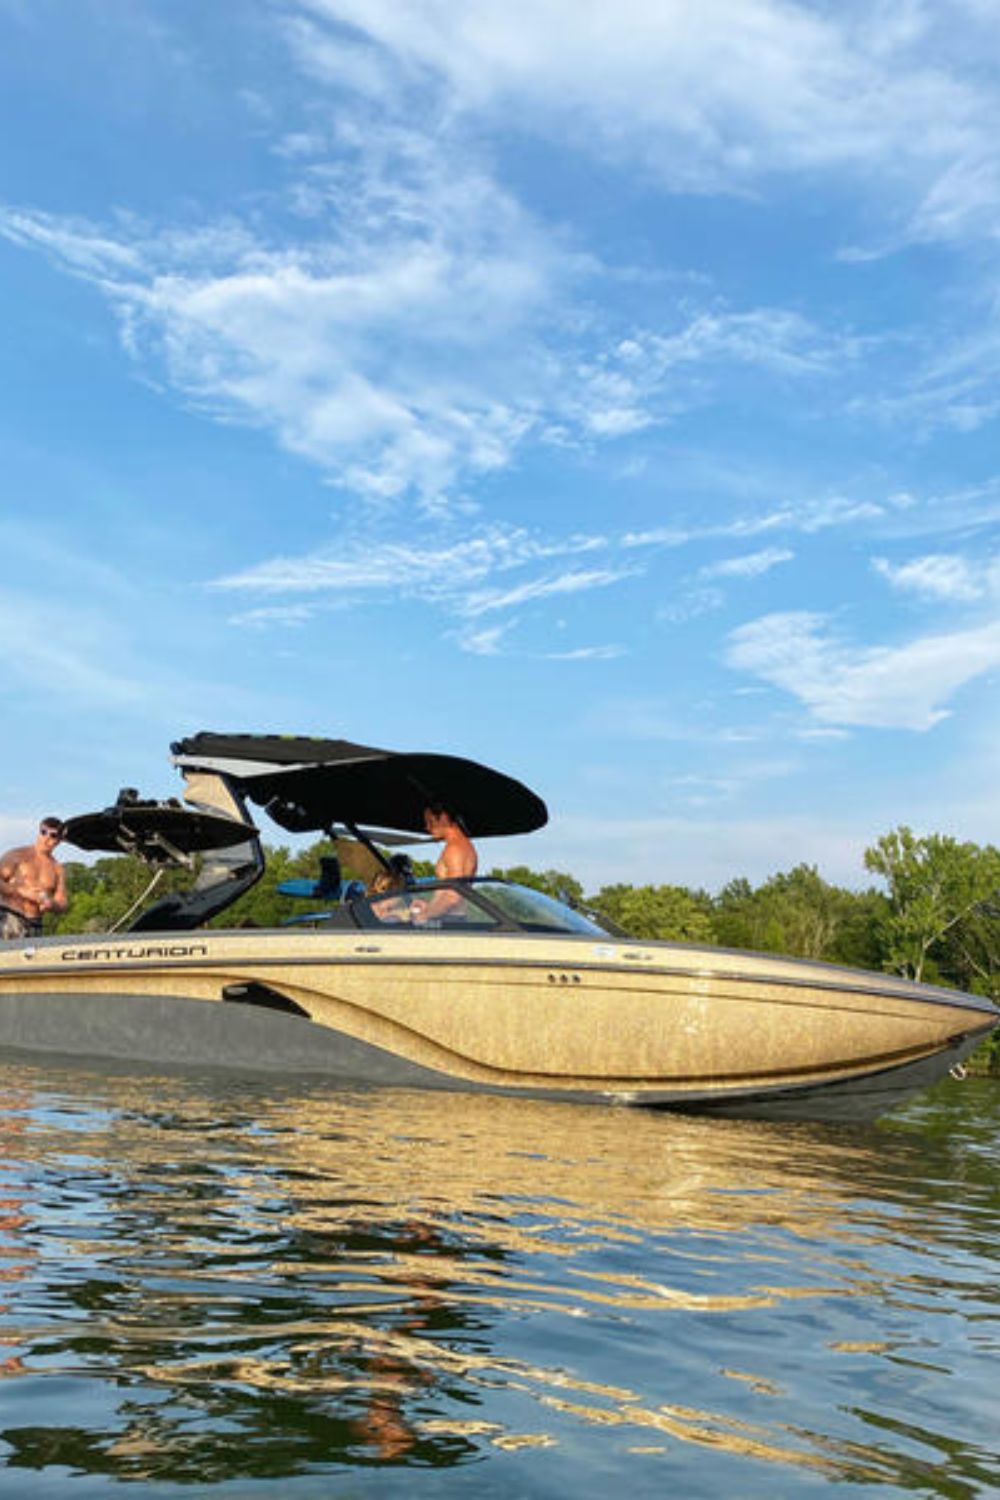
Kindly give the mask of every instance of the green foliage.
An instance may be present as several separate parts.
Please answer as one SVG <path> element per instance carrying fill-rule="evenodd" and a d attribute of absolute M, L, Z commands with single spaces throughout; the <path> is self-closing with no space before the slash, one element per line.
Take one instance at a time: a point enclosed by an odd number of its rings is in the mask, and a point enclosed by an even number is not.
<path fill-rule="evenodd" d="M 629 934 L 638 938 L 700 942 L 712 942 L 714 937 L 710 899 L 704 892 L 693 892 L 684 887 L 669 885 L 635 887 L 619 884 L 603 888 L 588 901 L 589 905 Z"/>
<path fill-rule="evenodd" d="M 285 846 L 265 846 L 265 870 L 262 878 L 232 905 L 212 920 L 212 927 L 234 928 L 243 926 L 268 927 L 280 926 L 294 916 L 327 909 L 328 904 L 319 898 L 312 902 L 295 897 L 282 895 L 276 890 L 279 884 L 288 879 L 319 879 L 321 857 L 332 855 L 334 847 L 330 840 L 324 838 L 294 854 Z"/>
<path fill-rule="evenodd" d="M 1000 1077 L 1000 1028 L 994 1030 L 986 1040 L 976 1050 L 969 1059 L 969 1066 L 972 1071 L 980 1072 L 996 1077 Z"/>
<path fill-rule="evenodd" d="M 150 888 L 153 872 L 140 860 L 132 856 L 113 856 L 100 859 L 90 866 L 70 861 L 65 866 L 68 906 L 56 921 L 54 931 L 61 933 L 108 932 L 135 907 L 134 916 L 148 903 L 142 897 Z M 148 900 L 173 890 L 188 889 L 193 878 L 191 872 L 183 869 L 164 871 Z"/>
<path fill-rule="evenodd" d="M 506 869 L 494 868 L 489 872 L 490 878 L 504 879 L 542 892 L 556 899 L 572 904 L 581 904 L 584 899 L 583 887 L 574 877 L 564 872 L 553 870 L 537 872 L 523 865 Z"/>
<path fill-rule="evenodd" d="M 714 905 L 714 926 L 717 940 L 724 946 L 879 967 L 882 953 L 871 923 L 879 898 L 876 892 L 855 893 L 825 882 L 814 866 L 802 864 L 787 872 L 775 874 L 755 890 L 746 879 L 736 879 L 723 888 Z"/>
<path fill-rule="evenodd" d="M 889 896 L 882 918 L 882 935 L 888 965 L 915 979 L 938 977 L 967 988 L 977 985 L 995 996 L 1000 978 L 1000 916 L 994 904 L 1000 882 L 1000 851 L 991 845 L 981 846 L 936 834 L 919 837 L 903 825 L 886 834 L 865 852 L 865 866 L 885 879 Z"/>
<path fill-rule="evenodd" d="M 149 890 L 152 873 L 140 860 L 131 856 L 115 856 L 98 859 L 93 865 L 69 862 L 65 867 L 69 905 L 57 921 L 56 932 L 108 932 L 132 910 L 132 918 L 161 896 L 173 891 L 190 889 L 197 873 L 182 868 L 166 870 L 145 900 L 138 899 Z M 267 847 L 265 874 L 259 882 L 209 924 L 215 927 L 276 926 L 294 914 L 308 909 L 302 901 L 277 894 L 276 885 L 291 877 L 319 877 L 319 855 L 330 853 L 332 847 L 326 839 L 293 856 L 285 847 Z"/>
<path fill-rule="evenodd" d="M 824 959 L 862 969 L 880 970 L 886 967 L 884 940 L 884 915 L 888 903 L 885 894 L 875 889 L 871 888 L 860 892 L 840 889 L 839 894 L 842 899 L 841 918 L 836 934 L 829 950 L 821 955 Z"/>

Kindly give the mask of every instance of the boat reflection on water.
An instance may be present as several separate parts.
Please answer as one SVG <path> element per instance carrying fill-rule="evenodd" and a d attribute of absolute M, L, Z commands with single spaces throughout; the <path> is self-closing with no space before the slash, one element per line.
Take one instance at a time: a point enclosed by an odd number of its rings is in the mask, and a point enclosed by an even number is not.
<path fill-rule="evenodd" d="M 996 1186 L 967 1179 L 943 1210 L 939 1186 L 951 1148 L 887 1130 L 709 1120 L 421 1091 L 291 1091 L 273 1085 L 31 1069 L 5 1069 L 6 1085 L 31 1101 L 4 1175 L 21 1216 L 7 1237 L 33 1247 L 29 1275 L 4 1287 L 3 1332 L 22 1362 L 6 1385 L 2 1437 L 8 1467 L 203 1485 L 415 1465 L 444 1468 L 484 1458 L 512 1454 L 533 1466 L 541 1490 L 587 1489 L 584 1465 L 673 1483 L 696 1463 L 718 1493 L 774 1494 L 775 1464 L 825 1478 L 908 1487 L 914 1475 L 913 1436 L 893 1438 L 894 1410 L 878 1387 L 909 1360 L 935 1365 L 935 1325 L 980 1294 L 967 1265 L 969 1221 L 997 1239 Z M 938 1433 L 929 1419 L 920 1440 L 946 1458 L 951 1479 L 981 1475 L 983 1459 L 971 1434 Z"/>
<path fill-rule="evenodd" d="M 19 1352 L 4 1353 L 15 1341 L 2 1331 L 2 1324 L 11 1309 L 5 1292 L 28 1274 L 33 1258 L 32 1247 L 24 1235 L 30 1221 L 25 1209 L 25 1195 L 22 1182 L 17 1170 L 8 1168 L 18 1158 L 25 1125 L 24 1109 L 32 1096 L 17 1088 L 0 1090 L 0 1379 L 24 1373 L 24 1364 Z"/>

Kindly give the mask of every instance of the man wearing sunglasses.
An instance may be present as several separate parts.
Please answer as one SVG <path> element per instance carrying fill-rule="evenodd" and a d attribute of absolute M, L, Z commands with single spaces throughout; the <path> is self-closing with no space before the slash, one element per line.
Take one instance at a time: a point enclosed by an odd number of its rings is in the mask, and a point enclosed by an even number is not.
<path fill-rule="evenodd" d="M 68 906 L 64 871 L 54 857 L 54 851 L 63 837 L 64 827 L 62 820 L 47 816 L 41 822 L 38 834 L 33 844 L 14 849 L 0 857 L 0 939 L 12 940 L 40 936 L 44 914 L 50 912 L 61 912 Z"/>

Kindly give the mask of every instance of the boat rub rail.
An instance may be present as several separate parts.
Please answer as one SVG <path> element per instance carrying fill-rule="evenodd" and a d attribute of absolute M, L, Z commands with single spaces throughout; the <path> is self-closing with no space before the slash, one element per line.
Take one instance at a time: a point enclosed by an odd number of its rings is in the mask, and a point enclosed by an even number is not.
<path fill-rule="evenodd" d="M 947 991 L 915 984 L 915 992 L 902 992 L 893 985 L 881 986 L 873 973 L 871 983 L 847 983 L 828 980 L 816 974 L 788 975 L 742 973 L 721 969 L 717 971 L 654 963 L 652 954 L 643 953 L 643 972 L 667 978 L 681 978 L 699 987 L 705 984 L 765 985 L 769 988 L 810 989 L 885 1000 L 922 999 L 931 1003 L 992 1014 L 992 1006 L 980 997 L 956 991 L 953 999 Z M 39 973 L 69 962 L 82 965 L 85 973 L 110 963 L 122 967 L 160 959 L 199 961 L 205 959 L 228 968 L 291 968 L 313 965 L 317 960 L 312 956 L 289 955 L 271 959 L 243 958 L 216 950 L 208 943 L 167 942 L 111 947 L 83 946 L 63 949 L 54 964 L 48 942 L 43 946 L 25 945 L 21 956 Z M 462 955 L 463 966 L 472 967 L 545 969 L 558 974 L 585 975 L 589 972 L 635 973 L 634 964 L 580 961 L 560 965 L 548 959 L 533 959 L 522 956 L 503 959 Z M 376 966 L 392 966 L 403 962 L 419 967 L 449 967 L 456 961 L 449 956 L 394 954 L 365 946 L 356 953 L 338 953 L 332 961 L 345 968 L 360 963 Z M 637 956 L 623 953 L 622 959 Z M 42 956 L 41 965 L 32 962 Z"/>

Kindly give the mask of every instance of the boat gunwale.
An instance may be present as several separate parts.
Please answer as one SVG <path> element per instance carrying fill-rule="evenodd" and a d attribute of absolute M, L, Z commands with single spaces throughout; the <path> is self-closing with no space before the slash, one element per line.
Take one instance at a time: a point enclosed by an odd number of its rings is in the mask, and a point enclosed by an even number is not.
<path fill-rule="evenodd" d="M 528 956 L 462 955 L 372 952 L 370 948 L 354 953 L 235 956 L 205 952 L 187 958 L 180 952 L 138 954 L 89 960 L 74 953 L 60 964 L 51 962 L 34 963 L 37 952 L 78 944 L 79 940 L 55 937 L 17 944 L 35 976 L 155 971 L 157 965 L 168 962 L 171 969 L 191 970 L 225 964 L 227 968 L 294 968 L 327 964 L 342 967 L 409 965 L 425 968 L 456 967 L 542 970 L 656 976 L 715 984 L 762 985 L 938 1005 L 979 1013 L 1000 1023 L 1000 1012 L 986 997 L 932 986 L 901 977 L 884 976 L 895 983 L 880 984 L 878 972 L 872 971 L 873 982 L 858 978 L 866 971 L 848 970 L 816 961 L 817 965 L 852 977 L 853 982 L 816 975 L 807 977 L 813 961 L 802 959 L 789 960 L 807 973 L 787 975 L 663 964 L 606 958 L 576 961 L 568 956 L 537 958 Z M 436 939 L 467 942 L 479 938 L 490 943 L 503 939 L 521 941 L 563 941 L 592 944 L 590 935 L 508 931 L 486 934 L 433 930 Z M 178 949 L 195 944 L 204 948 L 214 939 L 247 939 L 246 931 L 239 929 L 199 930 L 187 940 L 179 933 L 168 933 L 147 935 L 148 946 Z M 254 930 L 253 939 L 325 936 L 321 928 L 307 933 L 280 928 Z M 372 929 L 335 929 L 337 936 L 356 942 L 359 937 L 372 937 Z M 399 942 L 416 936 L 407 930 L 378 933 L 380 941 Z M 715 950 L 730 956 L 749 956 L 767 959 L 769 955 L 742 955 L 742 950 Z M 6 966 L 0 966 L 0 981 L 14 972 Z M 108 935 L 94 935 L 95 945 Z M 83 940 L 84 947 L 92 940 L 89 933 Z"/>

